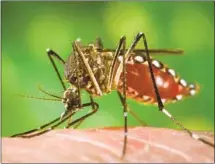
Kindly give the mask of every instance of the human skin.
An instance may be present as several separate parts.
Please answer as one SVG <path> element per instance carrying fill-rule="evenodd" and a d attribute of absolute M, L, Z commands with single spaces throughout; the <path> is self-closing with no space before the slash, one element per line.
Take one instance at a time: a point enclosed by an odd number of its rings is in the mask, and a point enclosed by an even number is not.
<path fill-rule="evenodd" d="M 136 162 L 147 163 L 151 162 L 155 163 L 157 162 L 161 163 L 165 162 L 172 163 L 194 163 L 214 163 L 214 148 L 192 138 L 186 133 L 182 131 L 162 128 L 142 127 L 129 128 L 126 156 L 121 160 L 121 156 L 123 145 L 123 128 L 110 128 L 82 130 L 64 129 L 53 130 L 40 136 L 30 138 L 16 138 L 2 137 L 2 162 L 4 163 L 8 162 L 17 163 L 64 163 L 83 162 L 106 163 L 127 162 L 132 163 Z M 214 144 L 214 134 L 203 132 L 195 132 L 197 133 Z"/>

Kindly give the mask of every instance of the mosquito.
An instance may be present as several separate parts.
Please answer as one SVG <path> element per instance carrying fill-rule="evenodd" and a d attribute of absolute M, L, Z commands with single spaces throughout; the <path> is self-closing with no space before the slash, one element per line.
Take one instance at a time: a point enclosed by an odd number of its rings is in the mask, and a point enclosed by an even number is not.
<path fill-rule="evenodd" d="M 77 40 L 72 43 L 73 52 L 68 58 L 66 62 L 55 52 L 51 49 L 47 49 L 48 56 L 59 79 L 64 90 L 64 93 L 62 97 L 50 94 L 41 89 L 42 92 L 56 98 L 51 100 L 61 101 L 63 102 L 66 110 L 61 116 L 48 123 L 43 125 L 39 128 L 34 129 L 29 131 L 13 135 L 12 137 L 23 137 L 28 138 L 43 134 L 55 128 L 67 120 L 68 120 L 66 128 L 73 126 L 77 127 L 88 117 L 94 114 L 98 111 L 99 105 L 92 99 L 96 96 L 102 96 L 109 93 L 114 90 L 116 90 L 123 107 L 124 123 L 124 140 L 122 152 L 122 158 L 125 156 L 128 137 L 127 117 L 129 112 L 144 126 L 144 122 L 128 107 L 127 98 L 133 99 L 144 104 L 153 104 L 158 106 L 158 109 L 182 129 L 190 135 L 193 139 L 198 140 L 210 146 L 214 147 L 214 144 L 207 141 L 183 126 L 181 123 L 176 120 L 164 106 L 164 104 L 181 100 L 186 97 L 193 96 L 199 91 L 199 86 L 196 84 L 188 83 L 183 79 L 179 77 L 173 69 L 168 68 L 168 66 L 157 60 L 153 59 L 150 55 L 157 54 L 182 54 L 183 50 L 173 49 L 148 49 L 147 41 L 144 33 L 138 33 L 129 48 L 126 48 L 126 36 L 122 36 L 119 41 L 118 45 L 116 49 L 105 49 L 101 39 L 97 38 L 95 43 L 84 46 L 81 44 L 80 40 Z M 66 87 L 54 60 L 55 58 L 65 66 L 64 76 L 67 82 L 71 84 L 69 88 Z M 69 120 L 73 115 L 85 107 L 91 107 L 92 110 L 87 114 L 73 121 Z M 80 90 L 86 90 L 90 98 L 90 103 L 82 103 Z M 135 49 L 137 43 L 141 42 L 141 38 L 145 49 Z"/>

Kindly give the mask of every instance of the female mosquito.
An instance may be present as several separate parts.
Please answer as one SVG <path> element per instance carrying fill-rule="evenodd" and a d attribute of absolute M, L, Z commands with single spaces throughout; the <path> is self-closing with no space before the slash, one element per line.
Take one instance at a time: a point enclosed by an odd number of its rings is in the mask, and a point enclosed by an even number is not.
<path fill-rule="evenodd" d="M 101 96 L 108 93 L 116 89 L 123 107 L 124 121 L 124 141 L 122 153 L 122 158 L 126 154 L 127 138 L 128 131 L 127 124 L 127 113 L 130 112 L 136 118 L 140 120 L 128 107 L 127 102 L 127 98 L 134 99 L 139 102 L 158 105 L 159 110 L 163 113 L 182 129 L 186 132 L 193 138 L 214 147 L 214 145 L 195 134 L 181 124 L 165 109 L 164 104 L 168 102 L 173 102 L 184 99 L 183 98 L 195 95 L 199 91 L 199 86 L 195 84 L 189 84 L 183 79 L 178 76 L 174 70 L 169 68 L 161 62 L 151 58 L 150 54 L 162 53 L 171 54 L 182 54 L 183 50 L 155 49 L 148 49 L 146 38 L 144 33 L 138 33 L 129 48 L 126 49 L 126 36 L 122 36 L 116 49 L 104 49 L 101 39 L 97 38 L 95 43 L 83 46 L 79 40 L 74 41 L 72 45 L 73 49 L 72 53 L 65 62 L 57 53 L 50 49 L 46 51 L 51 62 L 64 90 L 63 97 L 56 96 L 48 93 L 42 90 L 45 93 L 56 98 L 57 101 L 62 100 L 66 110 L 61 116 L 48 123 L 43 125 L 39 128 L 34 129 L 26 132 L 13 135 L 12 137 L 23 137 L 28 138 L 42 134 L 55 128 L 67 120 L 69 120 L 66 126 L 68 128 L 76 124 L 75 128 L 83 122 L 83 120 L 92 115 L 98 110 L 99 106 L 93 99 L 94 96 Z M 71 85 L 67 90 L 55 63 L 54 58 L 60 61 L 65 67 L 65 78 Z M 72 116 L 81 109 L 90 105 L 93 111 L 73 121 L 69 121 Z M 89 103 L 82 104 L 80 91 L 81 89 L 85 90 L 89 93 L 90 101 Z M 135 49 L 136 45 L 142 39 L 145 49 Z"/>

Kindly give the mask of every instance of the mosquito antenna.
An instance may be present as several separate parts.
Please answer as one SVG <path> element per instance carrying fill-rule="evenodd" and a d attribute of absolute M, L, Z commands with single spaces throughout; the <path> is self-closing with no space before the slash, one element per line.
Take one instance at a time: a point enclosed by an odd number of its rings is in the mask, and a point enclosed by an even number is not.
<path fill-rule="evenodd" d="M 41 88 L 41 86 L 39 86 L 38 89 L 42 92 L 50 96 L 60 99 L 62 99 L 62 97 L 54 95 L 50 93 L 49 93 Z"/>
<path fill-rule="evenodd" d="M 61 101 L 61 99 L 45 98 L 39 97 L 30 96 L 26 95 L 18 94 L 17 96 L 28 98 L 35 99 L 44 100 L 57 101 Z"/>
<path fill-rule="evenodd" d="M 51 94 L 42 89 L 40 85 L 39 88 L 38 86 L 39 90 L 48 95 L 56 98 L 57 99 L 51 98 L 36 97 L 27 95 L 17 94 L 17 96 L 28 98 L 42 100 L 58 101 L 60 101 L 62 100 L 62 97 Z"/>

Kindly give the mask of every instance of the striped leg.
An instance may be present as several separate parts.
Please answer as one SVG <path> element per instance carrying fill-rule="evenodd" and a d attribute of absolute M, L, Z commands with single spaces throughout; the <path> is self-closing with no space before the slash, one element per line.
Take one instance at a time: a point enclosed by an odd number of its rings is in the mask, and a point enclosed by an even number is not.
<path fill-rule="evenodd" d="M 126 94 L 126 55 L 128 52 L 127 51 L 125 55 L 126 41 L 126 37 L 124 36 L 120 38 L 119 44 L 115 52 L 113 62 L 112 61 L 110 72 L 108 78 L 109 76 L 108 82 L 108 86 L 107 84 L 109 91 L 111 88 L 113 83 L 114 77 L 114 70 L 116 70 L 117 63 L 117 59 L 118 59 L 120 53 L 122 53 L 123 61 L 123 62 L 119 64 L 122 64 L 123 82 L 123 96 L 118 90 L 118 94 L 120 99 L 123 106 L 124 120 L 124 141 L 122 154 L 122 158 L 124 157 L 126 153 L 127 139 L 128 130 L 127 126 L 127 122 L 128 108 Z M 132 115 L 136 118 L 137 118 L 135 114 L 131 111 Z M 141 123 L 146 124 L 141 121 Z"/>
<path fill-rule="evenodd" d="M 123 71 L 122 69 L 123 75 L 123 94 L 122 96 L 120 92 L 118 92 L 119 97 L 123 106 L 124 120 L 124 141 L 122 153 L 122 158 L 124 157 L 126 153 L 127 139 L 128 130 L 127 125 L 127 109 L 126 92 L 126 70 L 125 55 L 126 41 L 126 37 L 124 36 L 120 38 L 119 44 L 115 52 L 113 61 L 112 61 L 110 70 L 109 74 L 108 85 L 107 83 L 108 90 L 112 90 L 111 89 L 113 83 L 114 71 L 117 68 L 115 68 L 117 65 L 117 60 L 119 56 L 120 52 L 121 51 L 123 55 L 123 63 L 122 61 L 123 67 Z M 121 50 L 122 48 L 122 52 Z"/>
<path fill-rule="evenodd" d="M 124 117 L 124 144 L 123 146 L 122 159 L 126 153 L 127 139 L 127 135 L 128 131 L 127 126 L 127 105 L 126 90 L 126 68 L 125 57 L 124 53 L 125 55 L 125 41 L 124 39 L 123 50 L 123 97 L 122 97 Z"/>
<path fill-rule="evenodd" d="M 163 103 L 160 96 L 157 85 L 155 81 L 155 79 L 154 74 L 152 69 L 152 65 L 149 54 L 148 47 L 145 35 L 144 33 L 139 33 L 136 38 L 136 42 L 138 42 L 142 37 L 143 41 L 146 51 L 146 55 L 149 67 L 149 70 L 150 72 L 153 85 L 157 100 L 158 104 L 159 110 L 167 116 L 176 124 L 183 130 L 189 134 L 193 139 L 201 141 L 206 144 L 210 146 L 214 147 L 214 144 L 211 143 L 202 138 L 198 135 L 194 133 L 192 133 L 189 129 L 185 128 L 182 124 L 177 121 L 176 120 L 164 107 Z"/>
<path fill-rule="evenodd" d="M 47 49 L 47 53 L 50 60 L 53 66 L 56 73 L 57 73 L 58 79 L 59 79 L 64 90 L 65 92 L 66 89 L 65 84 L 63 82 L 62 77 L 61 77 L 56 65 L 53 59 L 53 57 L 57 59 L 64 65 L 65 65 L 65 62 L 57 53 L 50 49 Z"/>
<path fill-rule="evenodd" d="M 211 143 L 202 138 L 198 135 L 193 133 L 182 125 L 181 123 L 177 122 L 175 118 L 165 109 L 160 96 L 157 85 L 155 81 L 154 73 L 153 73 L 151 60 L 150 59 L 148 48 L 145 36 L 143 33 L 138 33 L 135 39 L 131 45 L 126 52 L 127 53 L 123 53 L 123 58 L 124 56 L 123 62 L 120 63 L 118 68 L 114 77 L 114 82 L 116 85 L 118 84 L 121 73 L 124 72 L 125 74 L 124 67 L 124 63 L 126 63 L 131 55 L 140 39 L 143 38 L 143 42 L 145 47 L 147 60 L 149 67 L 150 74 L 151 76 L 152 82 L 156 96 L 158 104 L 159 110 L 167 116 L 176 124 L 182 129 L 186 132 L 193 138 L 207 144 L 208 145 L 214 147 L 214 144 Z M 124 115 L 126 119 L 124 120 L 127 120 L 127 113 L 126 111 Z M 125 129 L 126 127 L 128 125 L 125 125 Z M 124 85 L 123 87 L 125 87 L 125 83 Z M 123 152 L 125 153 L 125 149 Z M 122 102 L 125 104 L 127 104 L 123 102 L 125 101 Z M 124 83 L 126 82 L 122 82 Z M 124 147 L 126 147 L 125 145 Z"/>
<path fill-rule="evenodd" d="M 62 113 L 61 116 L 43 125 L 38 128 L 33 129 L 25 132 L 13 135 L 10 137 L 15 137 L 30 138 L 36 136 L 38 136 L 47 132 L 53 129 L 62 123 L 74 114 L 73 112 L 73 114 L 71 113 L 72 114 L 66 113 L 68 114 Z M 60 121 L 57 124 L 53 125 L 51 124 L 57 123 L 55 122 Z M 51 127 L 47 129 L 47 127 L 49 127 L 50 125 Z M 62 117 L 64 114 L 64 118 Z"/>
<path fill-rule="evenodd" d="M 140 119 L 138 115 L 134 114 L 136 113 L 130 109 L 128 105 L 127 106 L 127 110 L 129 114 L 130 112 L 131 116 L 133 116 L 136 120 L 137 121 L 141 124 L 139 125 L 146 126 L 147 126 L 147 123 L 141 119 Z"/>

